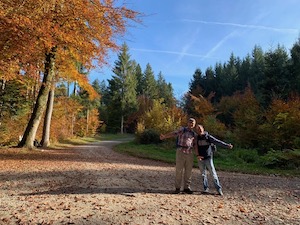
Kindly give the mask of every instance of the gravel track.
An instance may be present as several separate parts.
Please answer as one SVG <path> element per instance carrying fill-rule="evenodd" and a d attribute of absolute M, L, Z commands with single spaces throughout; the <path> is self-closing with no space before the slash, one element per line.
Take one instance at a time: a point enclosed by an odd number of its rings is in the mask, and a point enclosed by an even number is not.
<path fill-rule="evenodd" d="M 219 171 L 218 174 L 223 187 L 224 197 L 216 195 L 212 187 L 212 194 L 206 195 L 202 194 L 201 175 L 196 167 L 193 171 L 193 177 L 192 188 L 195 192 L 191 195 L 185 194 L 172 194 L 174 187 L 175 165 L 123 155 L 112 151 L 112 147 L 121 141 L 106 141 L 73 147 L 69 149 L 43 150 L 35 150 L 29 153 L 16 149 L 0 150 L 0 224 L 100 224 L 127 225 L 164 224 L 177 225 L 226 224 L 230 225 L 241 224 L 273 225 L 278 224 L 300 224 L 300 178 L 290 178 L 271 176 L 250 175 L 224 172 Z"/>

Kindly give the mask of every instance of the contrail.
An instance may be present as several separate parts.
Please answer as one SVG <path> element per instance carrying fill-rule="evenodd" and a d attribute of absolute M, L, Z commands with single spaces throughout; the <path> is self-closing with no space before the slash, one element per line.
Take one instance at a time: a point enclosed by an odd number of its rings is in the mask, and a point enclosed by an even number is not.
<path fill-rule="evenodd" d="M 283 32 L 298 33 L 299 31 L 298 29 L 288 28 L 277 28 L 265 26 L 255 25 L 240 24 L 234 23 L 233 23 L 215 22 L 199 20 L 184 19 L 181 21 L 186 22 L 191 22 L 196 23 L 209 24 L 227 26 L 231 26 L 245 28 L 251 29 L 255 29 L 270 30 L 276 32 Z"/>
<path fill-rule="evenodd" d="M 146 52 L 161 53 L 165 54 L 169 54 L 189 56 L 201 58 L 207 58 L 207 56 L 198 54 L 193 54 L 185 52 L 168 51 L 162 50 L 146 49 L 132 48 L 131 50 L 135 51 Z"/>
<path fill-rule="evenodd" d="M 210 58 L 210 54 L 211 55 L 215 52 L 216 52 L 218 48 L 224 44 L 222 43 L 226 43 L 225 42 L 236 34 L 235 30 L 234 32 L 231 33 L 226 36 L 220 41 L 206 54 L 206 58 Z"/>

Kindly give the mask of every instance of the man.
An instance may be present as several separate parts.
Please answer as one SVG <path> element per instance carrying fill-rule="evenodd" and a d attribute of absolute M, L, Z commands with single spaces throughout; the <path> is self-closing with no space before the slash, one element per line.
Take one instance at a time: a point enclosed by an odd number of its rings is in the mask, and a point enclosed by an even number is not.
<path fill-rule="evenodd" d="M 194 155 L 193 154 L 194 138 L 196 135 L 193 130 L 196 124 L 196 120 L 193 118 L 189 118 L 187 127 L 182 127 L 172 132 L 165 134 L 160 134 L 160 139 L 162 140 L 173 137 L 177 137 L 176 163 L 175 172 L 175 194 L 180 193 L 182 182 L 182 177 L 183 175 L 184 187 L 183 192 L 188 194 L 192 194 L 193 192 L 190 187 L 191 183 L 192 170 L 193 166 Z"/>
<path fill-rule="evenodd" d="M 209 191 L 207 174 L 207 170 L 208 170 L 213 178 L 214 184 L 217 191 L 219 195 L 223 196 L 222 187 L 219 181 L 219 179 L 216 171 L 214 166 L 213 157 L 213 145 L 211 144 L 215 144 L 220 146 L 224 148 L 232 149 L 234 145 L 226 143 L 218 139 L 211 135 L 206 131 L 205 131 L 203 126 L 201 125 L 197 125 L 195 130 L 198 135 L 195 138 L 196 145 L 195 146 L 195 153 L 197 157 L 198 161 L 198 165 L 203 178 L 203 181 L 204 193 L 208 193 Z"/>

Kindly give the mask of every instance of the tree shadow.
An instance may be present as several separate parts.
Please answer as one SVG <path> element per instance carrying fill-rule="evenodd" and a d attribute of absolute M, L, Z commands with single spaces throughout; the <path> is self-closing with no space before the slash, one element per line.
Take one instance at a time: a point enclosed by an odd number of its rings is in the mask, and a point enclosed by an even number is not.
<path fill-rule="evenodd" d="M 171 194 L 175 191 L 171 190 L 163 189 L 151 189 L 135 188 L 123 187 L 119 187 L 91 188 L 70 187 L 62 187 L 64 188 L 60 188 L 53 190 L 38 192 L 21 193 L 20 196 L 25 196 L 46 195 L 51 195 L 72 194 L 100 194 L 98 193 L 105 194 L 115 194 L 122 195 L 130 197 L 135 197 L 135 194 L 141 193 L 162 194 Z"/>
<path fill-rule="evenodd" d="M 162 162 L 155 161 L 122 154 L 114 151 L 111 149 L 116 145 L 125 141 L 123 140 L 114 140 L 112 141 L 104 141 L 72 146 L 68 146 L 61 148 L 39 148 L 32 150 L 23 149 L 17 148 L 12 148 L 6 151 L 0 151 L 0 160 L 17 160 L 15 161 L 23 160 L 48 161 L 52 162 L 56 161 L 77 162 L 102 163 L 109 162 L 111 163 L 122 164 L 124 163 L 124 156 L 127 162 L 131 164 L 140 165 L 162 164 Z M 164 162 L 165 166 L 170 166 L 170 163 L 165 163 Z"/>

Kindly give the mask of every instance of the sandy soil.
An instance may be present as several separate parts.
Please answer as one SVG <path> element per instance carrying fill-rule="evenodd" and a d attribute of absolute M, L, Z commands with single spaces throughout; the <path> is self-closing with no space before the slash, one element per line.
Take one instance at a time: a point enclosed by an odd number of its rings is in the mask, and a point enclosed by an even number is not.
<path fill-rule="evenodd" d="M 106 141 L 101 143 L 79 146 L 65 150 L 42 150 L 25 153 L 18 149 L 0 150 L 0 224 L 105 224 L 121 225 L 130 224 L 134 225 L 157 224 L 168 224 L 172 225 L 183 224 L 226 224 L 230 225 L 241 224 L 285 224 L 300 224 L 300 178 L 287 178 L 272 176 L 263 176 L 232 173 L 218 172 L 221 183 L 223 187 L 224 197 L 216 195 L 212 187 L 212 194 L 208 195 L 202 194 L 201 176 L 197 168 L 194 169 L 192 188 L 195 192 L 191 195 L 185 194 L 172 194 L 174 187 L 174 165 L 122 155 L 111 150 L 112 146 L 119 142 Z"/>

